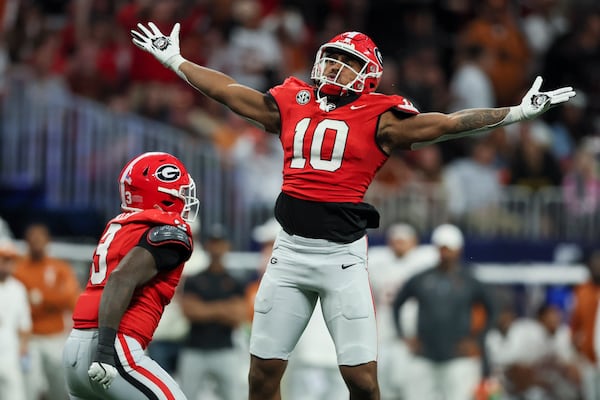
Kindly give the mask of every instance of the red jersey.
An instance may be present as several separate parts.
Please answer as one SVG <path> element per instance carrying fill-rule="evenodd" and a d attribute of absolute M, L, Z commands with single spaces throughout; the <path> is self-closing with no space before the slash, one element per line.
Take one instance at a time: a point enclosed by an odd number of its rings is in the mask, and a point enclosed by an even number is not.
<path fill-rule="evenodd" d="M 173 213 L 166 213 L 159 210 L 146 210 L 139 212 L 130 212 L 121 214 L 109 221 L 95 251 L 91 268 L 90 277 L 85 290 L 79 298 L 73 314 L 74 328 L 80 329 L 97 328 L 100 302 L 104 287 L 109 276 L 126 254 L 139 243 L 142 236 L 149 228 L 162 225 L 172 225 L 184 229 L 191 238 L 190 226 L 178 215 Z M 171 301 L 182 273 L 184 262 L 173 270 L 162 270 L 150 281 L 135 290 L 129 306 L 122 317 L 118 331 L 139 341 L 143 348 L 147 347 L 160 320 L 165 306 Z"/>
<path fill-rule="evenodd" d="M 363 94 L 354 101 L 341 105 L 329 111 L 322 110 L 316 100 L 314 87 L 295 78 L 288 78 L 283 84 L 272 88 L 269 92 L 278 104 L 282 124 L 280 138 L 284 151 L 283 183 L 281 191 L 298 199 L 323 202 L 342 202 L 357 203 L 361 202 L 376 173 L 388 157 L 376 142 L 376 133 L 379 119 L 381 114 L 391 109 L 410 114 L 417 114 L 418 110 L 405 98 L 395 95 L 386 95 L 375 93 Z"/>

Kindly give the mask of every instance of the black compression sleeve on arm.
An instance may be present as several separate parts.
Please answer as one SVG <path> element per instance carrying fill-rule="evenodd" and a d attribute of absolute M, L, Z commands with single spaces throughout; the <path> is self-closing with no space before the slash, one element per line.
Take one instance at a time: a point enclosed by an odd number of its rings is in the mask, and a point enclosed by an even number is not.
<path fill-rule="evenodd" d="M 107 327 L 100 327 L 98 337 L 98 343 L 95 355 L 93 361 L 109 364 L 115 366 L 115 353 L 114 344 L 116 337 L 117 332 L 115 329 Z"/>

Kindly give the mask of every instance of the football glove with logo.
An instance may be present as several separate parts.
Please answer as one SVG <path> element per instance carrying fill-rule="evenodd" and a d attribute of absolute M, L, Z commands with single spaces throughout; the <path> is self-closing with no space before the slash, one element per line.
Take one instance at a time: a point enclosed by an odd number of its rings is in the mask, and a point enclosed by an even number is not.
<path fill-rule="evenodd" d="M 499 125 L 504 125 L 515 122 L 532 119 L 538 117 L 552 107 L 565 102 L 577 94 L 572 87 L 565 87 L 547 92 L 541 92 L 540 90 L 543 80 L 539 75 L 535 80 L 532 86 L 523 98 L 521 104 L 510 108 L 509 114 L 505 118 Z"/>
<path fill-rule="evenodd" d="M 491 129 L 525 120 L 533 119 L 541 115 L 551 108 L 567 101 L 576 95 L 575 90 L 571 87 L 565 87 L 547 92 L 541 92 L 540 90 L 543 80 L 539 75 L 535 80 L 532 86 L 523 98 L 520 105 L 510 107 L 506 116 L 500 121 L 494 124 L 471 130 L 450 134 L 442 135 L 433 140 L 414 143 L 410 146 L 412 150 L 416 150 L 431 144 L 464 137 L 472 135 L 486 130 Z"/>
<path fill-rule="evenodd" d="M 132 40 L 136 46 L 150 53 L 165 66 L 171 69 L 184 79 L 186 79 L 184 75 L 179 70 L 179 66 L 186 60 L 181 56 L 180 51 L 179 40 L 180 24 L 176 22 L 169 36 L 164 35 L 153 22 L 148 22 L 149 29 L 139 22 L 137 25 L 139 31 L 131 30 Z"/>

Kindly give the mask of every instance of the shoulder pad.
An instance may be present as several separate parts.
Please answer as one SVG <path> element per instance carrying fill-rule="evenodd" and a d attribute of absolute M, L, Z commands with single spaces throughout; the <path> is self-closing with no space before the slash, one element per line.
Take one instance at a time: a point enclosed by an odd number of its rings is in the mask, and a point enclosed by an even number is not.
<path fill-rule="evenodd" d="M 169 225 L 162 225 L 160 226 L 156 226 L 150 229 L 148 233 L 148 242 L 155 246 L 160 246 L 168 244 L 181 244 L 190 250 L 192 247 L 191 239 L 187 232 L 175 226 Z"/>
<path fill-rule="evenodd" d="M 396 110 L 411 114 L 418 114 L 419 110 L 414 106 L 412 102 L 405 98 L 401 96 L 393 96 L 395 97 L 399 100 L 398 104 L 394 105 Z"/>

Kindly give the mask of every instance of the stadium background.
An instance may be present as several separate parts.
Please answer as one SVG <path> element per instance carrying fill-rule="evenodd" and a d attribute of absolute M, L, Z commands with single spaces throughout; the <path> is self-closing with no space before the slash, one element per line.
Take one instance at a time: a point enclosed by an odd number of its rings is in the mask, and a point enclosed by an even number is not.
<path fill-rule="evenodd" d="M 521 291 L 541 290 L 544 297 L 568 310 L 572 285 L 586 278 L 580 264 L 588 251 L 597 246 L 600 226 L 600 7 L 592 0 L 412 0 L 359 0 L 295 1 L 275 0 L 133 1 L 101 0 L 62 1 L 1 0 L 2 30 L 0 38 L 0 216 L 7 221 L 18 240 L 28 222 L 42 220 L 52 228 L 57 255 L 72 259 L 83 280 L 86 275 L 88 246 L 96 241 L 107 218 L 119 211 L 116 177 L 123 163 L 135 154 L 152 150 L 170 151 L 188 164 L 200 190 L 202 224 L 223 223 L 228 227 L 240 267 L 254 268 L 250 259 L 258 248 L 249 232 L 270 217 L 280 183 L 281 156 L 276 137 L 271 137 L 190 89 L 151 57 L 131 45 L 128 32 L 139 21 L 153 20 L 166 32 L 176 21 L 182 22 L 181 45 L 184 57 L 227 72 L 242 82 L 263 91 L 291 74 L 307 80 L 317 46 L 342 30 L 360 30 L 370 35 L 381 48 L 385 64 L 380 92 L 401 94 L 411 99 L 421 111 L 450 112 L 462 106 L 503 106 L 517 104 L 536 75 L 545 77 L 543 89 L 571 85 L 579 92 L 572 104 L 551 111 L 539 121 L 512 126 L 476 138 L 448 142 L 419 151 L 394 154 L 377 177 L 366 198 L 382 211 L 382 228 L 370 232 L 370 244 L 383 244 L 385 228 L 397 221 L 413 223 L 425 243 L 434 226 L 451 220 L 466 233 L 465 261 L 497 268 L 502 272 L 489 279 L 517 285 Z M 484 74 L 492 89 L 484 101 L 475 85 L 468 97 L 457 81 L 471 76 L 465 65 Z M 530 279 L 515 271 L 540 264 L 544 266 Z M 485 163 L 475 155 L 480 143 L 489 151 Z M 465 165 L 474 180 L 462 181 L 459 171 Z"/>

